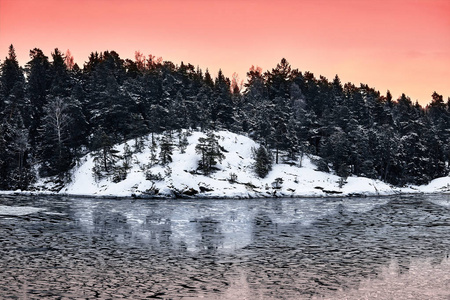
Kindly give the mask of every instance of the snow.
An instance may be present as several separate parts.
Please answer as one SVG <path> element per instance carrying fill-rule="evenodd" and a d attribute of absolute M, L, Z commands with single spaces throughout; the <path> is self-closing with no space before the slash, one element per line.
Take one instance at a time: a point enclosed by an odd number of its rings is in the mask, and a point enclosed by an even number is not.
<path fill-rule="evenodd" d="M 414 187 L 422 192 L 427 193 L 432 193 L 439 192 L 446 193 L 450 192 L 450 177 L 443 177 L 432 180 L 429 184 L 422 186 L 418 186 Z"/>
<path fill-rule="evenodd" d="M 424 186 L 395 187 L 378 180 L 354 176 L 343 179 L 331 173 L 318 172 L 311 157 L 305 156 L 295 166 L 281 163 L 273 165 L 272 170 L 265 178 L 260 178 L 253 172 L 252 165 L 254 161 L 252 157 L 252 148 L 259 146 L 256 142 L 245 136 L 225 131 L 214 132 L 219 138 L 219 144 L 226 150 L 224 160 L 217 165 L 218 170 L 206 176 L 197 171 L 200 156 L 195 149 L 198 139 L 207 135 L 198 131 L 192 131 L 188 137 L 189 144 L 183 154 L 175 145 L 172 156 L 172 162 L 166 166 L 156 165 L 150 168 L 151 173 L 155 175 L 159 174 L 161 180 L 146 180 L 144 168 L 149 164 L 151 136 L 144 137 L 145 144 L 143 152 L 133 154 L 131 165 L 125 180 L 115 183 L 110 176 L 99 181 L 95 180 L 93 173 L 94 161 L 92 155 L 87 154 L 73 171 L 72 182 L 60 190 L 60 194 L 95 196 L 111 196 L 124 197 L 137 196 L 148 197 L 152 196 L 153 191 L 158 190 L 157 196 L 166 197 L 173 197 L 187 191 L 194 191 L 198 192 L 194 197 L 209 198 L 255 198 L 278 197 L 316 197 L 369 196 L 390 195 L 402 193 L 425 193 L 450 192 L 450 177 L 438 178 Z M 125 142 L 115 147 L 122 155 L 124 150 Z M 130 149 L 134 149 L 134 140 L 127 142 Z M 279 186 L 275 183 L 280 177 L 283 181 Z M 237 178 L 234 182 L 229 180 L 232 174 Z M 161 140 L 161 135 L 154 135 L 157 141 Z M 174 143 L 179 139 L 174 133 Z"/>

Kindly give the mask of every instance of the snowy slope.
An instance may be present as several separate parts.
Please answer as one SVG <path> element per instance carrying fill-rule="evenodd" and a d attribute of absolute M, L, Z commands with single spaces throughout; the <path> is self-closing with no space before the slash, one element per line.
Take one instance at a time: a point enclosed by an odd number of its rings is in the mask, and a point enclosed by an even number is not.
<path fill-rule="evenodd" d="M 200 137 L 205 137 L 205 133 L 197 132 L 192 132 L 188 138 L 189 144 L 183 154 L 176 146 L 173 151 L 172 161 L 168 166 L 171 172 L 167 173 L 167 167 L 159 165 L 153 166 L 150 170 L 152 174 L 159 174 L 162 180 L 146 180 L 144 166 L 148 164 L 150 153 L 149 146 L 150 137 L 146 137 L 144 150 L 140 153 L 134 153 L 131 167 L 125 180 L 115 183 L 109 177 L 96 182 L 92 169 L 94 164 L 92 155 L 87 155 L 73 172 L 73 181 L 59 192 L 64 194 L 106 196 L 138 196 L 147 197 L 154 196 L 171 197 L 195 194 L 195 197 L 217 198 L 291 197 L 315 197 L 355 195 L 387 195 L 405 192 L 433 192 L 440 191 L 442 186 L 450 184 L 450 180 L 444 179 L 434 181 L 425 187 L 417 187 L 402 189 L 393 187 L 381 181 L 358 177 L 349 177 L 343 185 L 339 184 L 340 178 L 332 174 L 316 171 L 316 167 L 308 157 L 303 158 L 302 167 L 283 164 L 274 164 L 271 172 L 264 178 L 260 178 L 253 173 L 252 166 L 252 148 L 258 146 L 255 142 L 244 136 L 235 134 L 225 131 L 215 133 L 219 136 L 219 143 L 226 151 L 224 160 L 217 166 L 219 170 L 207 176 L 203 175 L 196 171 L 201 156 L 194 151 Z M 123 154 L 125 143 L 115 147 Z M 274 183 L 277 178 L 282 178 L 282 184 L 277 187 Z M 235 174 L 236 181 L 230 182 L 231 174 Z M 134 141 L 128 141 L 129 148 L 133 148 Z M 159 140 L 161 136 L 155 136 Z"/>
<path fill-rule="evenodd" d="M 173 151 L 172 161 L 168 166 L 171 172 L 167 174 L 167 166 L 156 165 L 150 168 L 150 173 L 160 175 L 160 180 L 147 180 L 144 170 L 149 161 L 150 153 L 150 136 L 144 137 L 144 148 L 142 152 L 133 153 L 131 167 L 127 173 L 126 179 L 119 182 L 113 182 L 111 175 L 97 182 L 93 174 L 94 161 L 93 156 L 89 154 L 82 158 L 78 166 L 72 170 L 72 181 L 60 190 L 60 194 L 91 196 L 144 197 L 175 197 L 195 194 L 194 197 L 209 198 L 250 198 L 273 197 L 321 197 L 363 195 L 369 196 L 386 195 L 405 193 L 450 193 L 450 177 L 437 178 L 426 185 L 421 186 L 395 187 L 380 181 L 361 177 L 348 177 L 342 186 L 341 178 L 333 174 L 316 171 L 316 167 L 309 157 L 304 157 L 301 165 L 274 164 L 271 172 L 264 178 L 260 178 L 254 174 L 252 167 L 254 160 L 252 156 L 252 148 L 259 146 L 254 141 L 244 136 L 225 131 L 215 132 L 219 137 L 219 143 L 226 151 L 224 160 L 217 166 L 219 170 L 207 176 L 202 175 L 197 169 L 200 155 L 196 153 L 195 147 L 200 137 L 206 137 L 205 132 L 189 132 L 188 141 L 188 146 L 183 154 L 176 146 Z M 0 191 L 0 194 L 20 193 L 25 194 L 53 194 L 58 187 L 49 179 L 42 179 L 29 191 Z M 122 156 L 125 148 L 125 143 L 114 147 Z M 283 182 L 280 187 L 274 187 L 274 183 L 277 178 L 282 178 Z M 131 140 L 127 142 L 129 148 L 133 149 L 135 141 Z M 230 182 L 231 174 L 236 175 L 236 181 Z M 160 140 L 161 136 L 155 134 L 156 140 Z M 117 165 L 123 163 L 118 160 Z"/>

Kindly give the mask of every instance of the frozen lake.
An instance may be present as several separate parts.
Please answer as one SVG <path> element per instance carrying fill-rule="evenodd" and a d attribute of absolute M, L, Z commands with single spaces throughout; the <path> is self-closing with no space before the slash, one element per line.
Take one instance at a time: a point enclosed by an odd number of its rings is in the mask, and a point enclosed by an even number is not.
<path fill-rule="evenodd" d="M 383 299 L 450 299 L 450 197 L 446 195 L 404 196 L 373 198 L 271 199 L 237 200 L 120 200 L 33 196 L 0 196 L 0 294 L 2 299 L 31 299 L 35 298 L 58 299 L 88 298 L 113 299 L 127 298 L 132 299 L 154 298 L 160 299 L 371 299 L 377 297 Z"/>

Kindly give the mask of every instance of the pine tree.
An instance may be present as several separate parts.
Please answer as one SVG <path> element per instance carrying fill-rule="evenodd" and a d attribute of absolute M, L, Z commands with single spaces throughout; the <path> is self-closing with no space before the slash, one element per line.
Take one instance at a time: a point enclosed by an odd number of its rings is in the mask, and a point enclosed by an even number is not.
<path fill-rule="evenodd" d="M 297 155 L 299 152 L 299 140 L 297 135 L 298 129 L 298 124 L 293 117 L 291 117 L 288 122 L 286 130 L 286 148 L 288 153 L 287 157 L 288 161 L 293 162 L 297 160 Z"/>
<path fill-rule="evenodd" d="M 90 134 L 90 124 L 88 123 L 86 114 L 88 114 L 87 110 L 86 99 L 86 94 L 82 87 L 80 83 L 76 83 L 73 88 L 70 96 L 64 99 L 66 102 L 68 107 L 67 111 L 70 117 L 70 121 L 71 125 L 68 128 L 68 133 L 69 137 L 67 141 L 67 145 L 72 153 L 73 159 L 75 159 L 86 153 L 84 149 L 88 146 L 88 138 Z"/>
<path fill-rule="evenodd" d="M 27 80 L 27 95 L 30 102 L 29 106 L 30 110 L 27 115 L 29 122 L 25 125 L 29 126 L 30 134 L 30 141 L 32 148 L 37 149 L 38 130 L 42 125 L 43 108 L 47 102 L 46 100 L 52 81 L 50 74 L 50 62 L 48 61 L 48 57 L 43 54 L 42 50 L 35 48 L 29 52 L 31 59 L 27 65 L 28 73 Z"/>
<path fill-rule="evenodd" d="M 27 108 L 25 94 L 25 79 L 17 60 L 14 47 L 10 45 L 8 55 L 1 65 L 0 70 L 0 172 L 0 189 L 25 189 L 30 183 L 33 178 L 29 161 L 29 132 L 24 121 L 23 117 L 27 115 Z"/>
<path fill-rule="evenodd" d="M 19 66 L 13 45 L 10 45 L 8 55 L 1 65 L 0 70 L 1 74 L 0 81 L 0 94 L 2 101 L 0 101 L 0 112 L 4 107 L 5 103 L 4 102 L 11 93 L 16 85 L 20 84 L 23 90 L 24 82 L 23 73 Z"/>
<path fill-rule="evenodd" d="M 94 169 L 93 167 L 94 175 L 98 181 L 104 177 L 112 174 L 115 168 L 116 163 L 118 160 L 118 151 L 114 149 L 113 140 L 103 130 L 96 135 L 96 140 L 94 141 L 94 145 L 98 151 L 95 151 L 93 155 L 94 159 Z"/>
<path fill-rule="evenodd" d="M 284 57 L 278 65 L 270 72 L 266 72 L 264 75 L 266 79 L 266 85 L 268 86 L 269 96 L 271 100 L 277 97 L 284 98 L 289 98 L 290 85 L 290 81 L 292 74 L 292 69 L 290 65 Z"/>
<path fill-rule="evenodd" d="M 340 129 L 340 128 L 334 132 L 327 138 L 322 140 L 322 143 L 320 155 L 327 163 L 331 163 L 337 175 L 345 178 L 350 175 L 351 171 L 351 151 L 349 142 L 347 134 Z"/>
<path fill-rule="evenodd" d="M 173 147 L 172 136 L 171 134 L 168 130 L 163 136 L 160 142 L 160 155 L 159 153 L 161 165 L 162 164 L 164 166 L 172 162 Z"/>
<path fill-rule="evenodd" d="M 129 145 L 127 144 L 129 143 L 125 143 L 124 147 L 123 162 L 123 166 L 127 171 L 130 167 L 131 169 L 131 162 L 133 154 Z"/>
<path fill-rule="evenodd" d="M 157 151 L 157 143 L 156 138 L 155 138 L 153 133 L 151 134 L 150 149 L 149 166 L 150 168 L 157 164 L 158 164 Z"/>
<path fill-rule="evenodd" d="M 201 155 L 201 159 L 199 163 L 199 169 L 201 169 L 205 175 L 209 174 L 214 170 L 217 163 L 222 161 L 225 157 L 223 153 L 224 149 L 219 145 L 218 140 L 219 137 L 210 131 L 206 134 L 206 138 L 201 137 L 198 139 L 198 143 L 195 148 L 197 153 Z"/>
<path fill-rule="evenodd" d="M 134 153 L 142 153 L 142 150 L 143 152 L 145 146 L 143 137 L 136 137 L 134 140 L 133 149 Z"/>
<path fill-rule="evenodd" d="M 30 147 L 28 140 L 28 130 L 24 128 L 20 114 L 11 119 L 3 121 L 0 125 L 0 188 L 5 190 L 26 189 L 33 179 L 33 175 L 27 159 L 27 153 Z"/>
<path fill-rule="evenodd" d="M 269 172 L 271 171 L 272 167 L 272 157 L 270 153 L 264 146 L 260 145 L 257 149 L 253 149 L 253 153 L 255 161 L 253 165 L 254 172 L 261 178 L 262 178 L 266 177 Z"/>
<path fill-rule="evenodd" d="M 182 131 L 183 130 L 179 130 L 178 133 L 178 147 L 181 153 L 185 153 L 185 151 L 187 147 L 189 144 L 187 137 L 187 133 Z"/>
<path fill-rule="evenodd" d="M 211 117 L 215 128 L 224 128 L 230 130 L 235 120 L 233 119 L 234 113 L 234 109 L 232 99 L 232 95 L 230 89 L 230 80 L 224 76 L 221 70 L 219 70 L 218 75 L 215 81 L 214 90 L 211 101 L 212 101 Z"/>

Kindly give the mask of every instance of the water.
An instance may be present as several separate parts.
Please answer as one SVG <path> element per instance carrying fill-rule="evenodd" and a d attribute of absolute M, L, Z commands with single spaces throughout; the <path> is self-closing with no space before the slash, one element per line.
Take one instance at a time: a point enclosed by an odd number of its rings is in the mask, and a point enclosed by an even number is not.
<path fill-rule="evenodd" d="M 372 198 L 213 200 L 119 200 L 32 196 L 1 196 L 0 204 L 0 299 L 81 299 L 157 298 L 161 299 L 352 299 L 450 299 L 450 197 L 445 195 Z"/>

